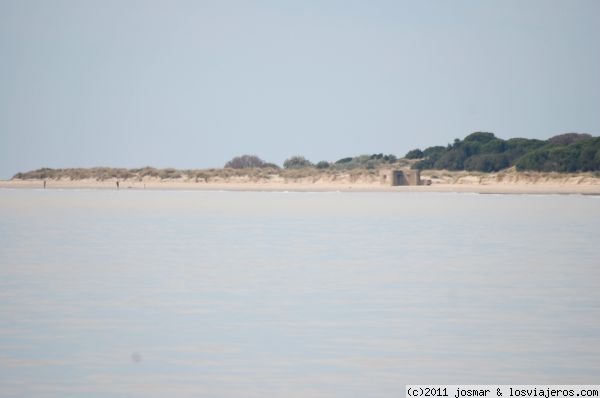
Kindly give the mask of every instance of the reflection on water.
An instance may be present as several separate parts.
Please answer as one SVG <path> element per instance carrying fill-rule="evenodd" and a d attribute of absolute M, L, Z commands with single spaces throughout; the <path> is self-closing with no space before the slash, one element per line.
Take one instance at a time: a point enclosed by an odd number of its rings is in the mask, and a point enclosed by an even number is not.
<path fill-rule="evenodd" d="M 596 197 L 382 193 L 302 193 L 2 190 L 0 194 L 0 395 L 22 397 L 103 396 L 238 397 L 384 397 L 404 395 L 404 384 L 597 383 L 600 370 L 600 200 Z"/>

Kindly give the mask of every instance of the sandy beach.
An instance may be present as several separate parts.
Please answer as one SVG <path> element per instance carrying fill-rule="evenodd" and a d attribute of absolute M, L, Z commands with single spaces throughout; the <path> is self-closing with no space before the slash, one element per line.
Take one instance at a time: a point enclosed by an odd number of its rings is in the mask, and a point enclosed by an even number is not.
<path fill-rule="evenodd" d="M 570 179 L 566 177 L 559 179 L 533 179 L 529 178 L 511 179 L 503 181 L 495 181 L 489 178 L 478 178 L 465 176 L 452 181 L 445 179 L 432 179 L 432 185 L 410 186 L 390 186 L 372 181 L 359 180 L 352 182 L 343 180 L 338 182 L 328 181 L 316 181 L 312 182 L 304 180 L 294 181 L 232 181 L 198 182 L 194 181 L 149 179 L 142 181 L 135 181 L 131 180 L 119 181 L 119 190 L 194 190 L 217 191 L 285 191 L 308 192 L 435 192 L 477 193 L 486 194 L 577 194 L 600 195 L 600 179 Z M 99 181 L 90 179 L 76 180 L 60 179 L 62 180 L 46 180 L 46 189 L 117 189 L 116 180 Z M 44 189 L 44 180 L 1 180 L 0 189 Z"/>

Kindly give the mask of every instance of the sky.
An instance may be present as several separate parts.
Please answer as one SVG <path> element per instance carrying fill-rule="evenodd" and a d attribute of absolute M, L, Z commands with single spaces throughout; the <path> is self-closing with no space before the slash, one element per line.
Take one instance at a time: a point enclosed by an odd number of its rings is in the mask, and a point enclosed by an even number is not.
<path fill-rule="evenodd" d="M 475 131 L 491 131 L 501 138 L 522 137 L 545 139 L 560 133 L 575 132 L 600 135 L 600 1 L 567 0 L 339 1 L 256 1 L 0 0 L 0 178 L 9 178 L 17 172 L 46 167 L 159 167 L 198 168 L 219 167 L 238 154 L 256 154 L 267 161 L 280 164 L 291 155 L 302 155 L 316 162 L 369 153 L 405 154 L 410 149 L 446 144 Z"/>

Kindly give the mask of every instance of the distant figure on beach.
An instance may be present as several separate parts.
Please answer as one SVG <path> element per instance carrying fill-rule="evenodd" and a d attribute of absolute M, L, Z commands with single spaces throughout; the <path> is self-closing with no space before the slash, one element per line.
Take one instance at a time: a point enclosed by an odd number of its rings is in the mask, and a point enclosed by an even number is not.
<path fill-rule="evenodd" d="M 119 181 L 116 181 L 116 186 L 118 190 L 119 188 Z"/>
<path fill-rule="evenodd" d="M 46 189 L 46 180 L 44 180 L 43 183 L 43 188 Z"/>

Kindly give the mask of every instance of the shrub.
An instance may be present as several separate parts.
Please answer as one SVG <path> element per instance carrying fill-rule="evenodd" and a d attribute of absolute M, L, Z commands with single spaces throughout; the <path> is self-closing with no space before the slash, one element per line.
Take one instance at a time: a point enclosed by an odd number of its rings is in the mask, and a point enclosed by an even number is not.
<path fill-rule="evenodd" d="M 421 159 L 425 156 L 423 152 L 419 149 L 413 149 L 406 153 L 405 158 L 408 159 Z"/>
<path fill-rule="evenodd" d="M 262 167 L 262 168 L 266 168 L 277 169 L 277 170 L 281 168 L 276 164 L 272 163 L 264 163 Z"/>
<path fill-rule="evenodd" d="M 260 167 L 264 167 L 266 163 L 256 155 L 243 155 L 235 157 L 225 164 L 224 168 L 230 168 L 239 169 Z"/>
<path fill-rule="evenodd" d="M 181 172 L 173 168 L 167 168 L 159 171 L 159 177 L 162 179 L 176 179 L 181 177 Z"/>
<path fill-rule="evenodd" d="M 396 161 L 397 157 L 396 156 L 392 154 L 385 155 L 382 153 L 378 153 L 380 154 L 372 154 L 368 159 L 372 160 L 376 160 L 382 162 L 391 163 Z M 362 158 L 369 155 L 363 155 L 354 158 L 351 160 L 355 161 L 360 158 Z"/>
<path fill-rule="evenodd" d="M 348 157 L 340 159 L 335 162 L 336 165 L 340 165 L 348 163 L 349 163 L 354 159 L 351 157 Z"/>
<path fill-rule="evenodd" d="M 420 170 L 433 169 L 434 167 L 435 161 L 431 158 L 425 158 L 413 164 L 411 168 Z"/>
<path fill-rule="evenodd" d="M 326 161 L 320 161 L 316 164 L 316 168 L 319 169 L 326 169 L 330 167 L 330 163 Z"/>
<path fill-rule="evenodd" d="M 369 155 L 368 154 L 352 157 L 342 158 L 335 162 L 332 166 L 339 169 L 349 170 L 356 169 L 374 169 L 379 167 L 384 164 L 393 163 L 398 161 L 397 157 L 392 154 L 385 155 L 382 153 L 377 154 L 373 154 Z"/>
<path fill-rule="evenodd" d="M 302 156 L 292 156 L 284 161 L 283 165 L 285 169 L 293 169 L 311 167 L 314 165 L 308 160 Z"/>
<path fill-rule="evenodd" d="M 388 155 L 383 156 L 383 160 L 388 163 L 393 163 L 397 161 L 398 160 L 396 156 L 392 154 L 388 154 Z"/>
<path fill-rule="evenodd" d="M 432 147 L 426 148 L 423 152 L 424 157 L 434 158 L 432 159 L 436 160 L 444 154 L 447 150 L 447 148 L 442 146 L 434 146 Z"/>

